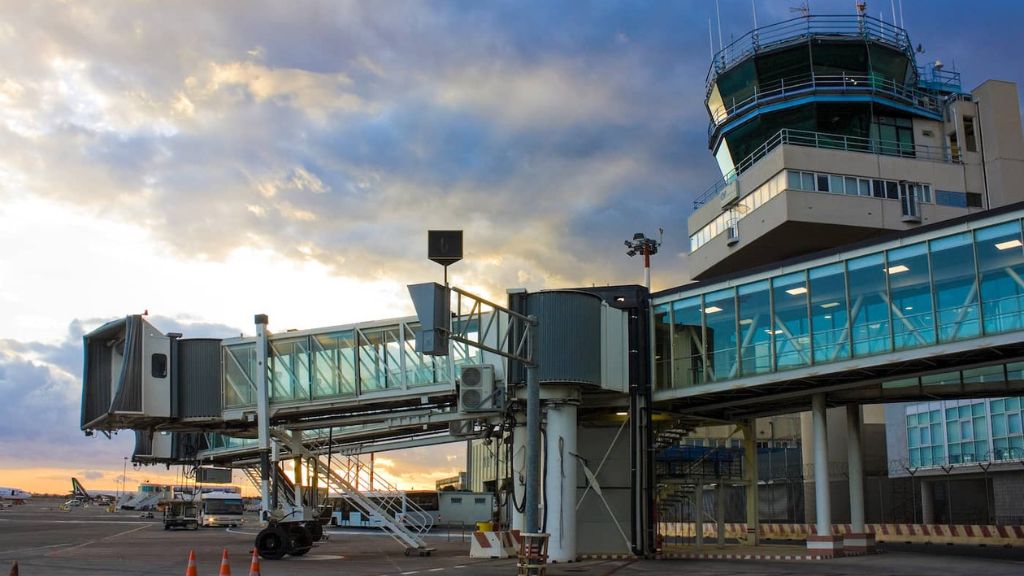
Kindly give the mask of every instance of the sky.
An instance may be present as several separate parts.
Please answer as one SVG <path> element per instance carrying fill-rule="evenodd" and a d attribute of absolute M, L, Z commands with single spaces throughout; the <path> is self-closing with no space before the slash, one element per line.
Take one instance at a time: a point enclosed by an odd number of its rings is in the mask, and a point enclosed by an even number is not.
<path fill-rule="evenodd" d="M 147 310 L 160 330 L 221 338 L 251 332 L 253 314 L 268 313 L 273 331 L 324 326 L 412 314 L 405 284 L 439 279 L 441 270 L 425 259 L 427 229 L 465 229 L 465 259 L 450 269 L 451 283 L 499 300 L 507 287 L 538 289 L 641 282 L 641 263 L 624 254 L 623 239 L 664 228 L 663 248 L 653 261 L 655 290 L 686 282 L 687 217 L 692 199 L 721 176 L 707 148 L 704 82 L 710 58 L 708 20 L 716 15 L 714 1 L 409 1 L 355 2 L 163 1 L 43 2 L 0 0 L 0 261 L 0 485 L 64 493 L 73 474 L 96 488 L 116 488 L 133 444 L 132 434 L 87 439 L 79 429 L 82 335 L 107 320 Z M 968 90 L 989 77 L 1024 82 L 1018 42 L 1024 2 L 903 1 L 903 19 L 923 61 L 937 59 L 961 71 Z M 385 454 L 377 463 L 403 486 L 425 487 L 464 468 L 464 445 Z M 798 1 L 720 0 L 725 43 L 751 28 L 754 7 L 761 25 L 792 17 Z M 176 477 L 173 468 L 129 469 L 125 484 Z M 854 13 L 854 0 L 810 0 L 812 13 Z M 869 3 L 868 13 L 893 20 L 889 0 Z"/>

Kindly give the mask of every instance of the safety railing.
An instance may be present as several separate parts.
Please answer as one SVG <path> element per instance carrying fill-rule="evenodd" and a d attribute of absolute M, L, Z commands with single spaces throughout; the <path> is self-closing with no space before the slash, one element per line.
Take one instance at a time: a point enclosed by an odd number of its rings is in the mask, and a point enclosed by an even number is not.
<path fill-rule="evenodd" d="M 910 59 L 914 60 L 914 54 L 908 34 L 900 27 L 866 15 L 806 15 L 754 29 L 726 46 L 716 53 L 706 79 L 706 83 L 709 89 L 717 76 L 734 64 L 758 52 L 812 36 L 820 36 L 861 38 L 886 44 L 907 54 Z"/>
<path fill-rule="evenodd" d="M 736 165 L 735 169 L 695 198 L 692 209 L 696 210 L 713 198 L 717 197 L 735 178 L 751 167 L 780 145 L 792 145 L 832 150 L 878 154 L 946 163 L 959 163 L 961 158 L 953 156 L 946 148 L 901 142 L 800 130 L 782 129 Z"/>
<path fill-rule="evenodd" d="M 712 109 L 709 108 L 712 118 L 708 131 L 709 138 L 729 118 L 765 103 L 776 101 L 807 93 L 819 93 L 866 94 L 894 100 L 935 115 L 942 115 L 942 97 L 933 91 L 921 89 L 877 74 L 865 75 L 819 75 L 809 74 L 780 79 L 770 82 L 754 85 L 752 94 L 739 100 L 734 97 Z"/>

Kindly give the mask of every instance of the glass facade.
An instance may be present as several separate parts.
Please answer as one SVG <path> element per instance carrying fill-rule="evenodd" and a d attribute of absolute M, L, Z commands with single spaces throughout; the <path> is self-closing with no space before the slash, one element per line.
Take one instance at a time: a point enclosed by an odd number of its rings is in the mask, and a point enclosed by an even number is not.
<path fill-rule="evenodd" d="M 982 400 L 957 400 L 908 405 L 906 411 L 908 463 L 909 468 L 922 468 L 990 462 L 1024 460 L 1024 430 L 1021 397 L 1011 397 Z M 998 366 L 999 378 L 1003 377 L 1003 365 Z M 1015 365 L 1011 364 L 1006 367 L 1012 370 Z"/>
<path fill-rule="evenodd" d="M 280 335 L 269 340 L 267 375 L 271 403 L 293 402 L 350 397 L 362 394 L 450 381 L 448 357 L 423 356 L 415 351 L 415 334 L 418 324 L 410 323 L 361 329 L 357 328 L 298 336 Z M 238 408 L 254 405 L 257 361 L 255 341 L 223 346 L 222 351 L 222 385 L 225 408 Z M 456 365 L 481 362 L 482 354 L 479 350 L 462 345 L 453 345 L 452 361 Z M 469 333 L 476 333 L 471 325 Z"/>
<path fill-rule="evenodd" d="M 801 270 L 790 265 L 783 274 L 744 284 L 702 292 L 695 289 L 655 301 L 656 389 L 668 389 L 698 386 L 707 383 L 957 341 L 1024 329 L 1024 246 L 1020 219 L 1007 217 L 1005 222 L 911 243 Z"/>

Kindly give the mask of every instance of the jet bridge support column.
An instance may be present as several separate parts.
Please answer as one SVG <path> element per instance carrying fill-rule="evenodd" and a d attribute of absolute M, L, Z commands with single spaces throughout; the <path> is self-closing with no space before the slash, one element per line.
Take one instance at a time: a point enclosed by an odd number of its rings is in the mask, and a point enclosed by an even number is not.
<path fill-rule="evenodd" d="M 577 555 L 577 516 L 576 512 L 577 462 L 578 391 L 573 388 L 564 388 L 563 392 L 566 398 L 545 400 L 546 411 L 544 485 L 545 532 L 549 534 L 548 545 L 548 557 L 550 562 L 574 562 Z M 546 388 L 545 393 L 554 391 Z"/>
<path fill-rule="evenodd" d="M 268 316 L 264 314 L 257 314 L 254 319 L 256 326 L 256 353 L 257 357 L 256 378 L 256 396 L 258 439 L 260 454 L 261 502 L 261 520 L 266 521 L 271 509 L 270 484 L 270 472 L 271 468 L 270 457 L 269 411 L 267 379 L 268 321 Z"/>
<path fill-rule="evenodd" d="M 875 544 L 874 535 L 866 533 L 864 519 L 864 486 L 863 463 L 861 444 L 861 411 L 859 405 L 852 404 L 846 406 L 847 412 L 848 476 L 850 500 L 851 533 L 844 536 L 844 554 L 869 554 L 875 552 Z"/>
<path fill-rule="evenodd" d="M 832 527 L 829 476 L 826 400 L 824 393 L 819 393 L 812 396 L 813 459 L 816 521 L 816 533 L 808 535 L 807 542 L 808 551 L 811 555 L 821 557 L 841 556 L 843 549 L 842 537 L 832 536 Z"/>
<path fill-rule="evenodd" d="M 525 479 L 526 437 L 527 433 L 525 412 L 516 412 L 514 425 L 510 458 L 511 462 L 511 494 L 508 499 L 509 505 L 509 520 L 513 530 L 525 532 Z"/>

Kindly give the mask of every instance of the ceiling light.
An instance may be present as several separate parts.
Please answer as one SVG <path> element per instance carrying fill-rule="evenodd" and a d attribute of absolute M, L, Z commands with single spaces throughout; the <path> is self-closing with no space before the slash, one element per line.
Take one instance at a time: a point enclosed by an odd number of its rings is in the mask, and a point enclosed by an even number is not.
<path fill-rule="evenodd" d="M 627 416 L 628 414 L 628 412 L 616 412 L 616 415 L 619 416 Z"/>
<path fill-rule="evenodd" d="M 786 290 L 787 293 L 791 295 L 799 295 L 807 293 L 807 287 L 803 286 L 798 287 Z"/>
<path fill-rule="evenodd" d="M 840 303 L 838 302 L 831 302 L 820 305 L 821 308 L 826 309 L 832 308 L 840 305 Z"/>
<path fill-rule="evenodd" d="M 887 268 L 886 271 L 890 274 L 896 274 L 904 272 L 909 271 L 909 267 L 901 264 L 891 267 Z"/>
<path fill-rule="evenodd" d="M 741 319 L 739 323 L 741 325 L 749 325 L 753 323 L 753 320 L 751 319 Z"/>
<path fill-rule="evenodd" d="M 827 319 L 831 319 L 832 317 L 832 315 L 824 315 L 824 318 Z"/>
<path fill-rule="evenodd" d="M 712 307 L 705 308 L 703 311 L 707 314 L 711 314 L 716 313 L 722 311 L 722 308 L 715 306 L 710 306 Z"/>
<path fill-rule="evenodd" d="M 996 243 L 995 246 L 998 250 L 1005 250 L 1022 246 L 1022 241 L 1015 239 L 1007 241 L 1004 242 Z"/>
<path fill-rule="evenodd" d="M 913 310 L 913 306 L 907 306 L 903 309 L 906 311 L 911 311 Z"/>

